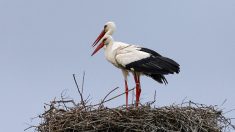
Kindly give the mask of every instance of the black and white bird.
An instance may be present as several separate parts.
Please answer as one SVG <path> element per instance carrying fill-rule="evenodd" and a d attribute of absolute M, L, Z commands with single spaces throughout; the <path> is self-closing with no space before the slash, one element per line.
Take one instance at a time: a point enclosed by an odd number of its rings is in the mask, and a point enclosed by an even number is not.
<path fill-rule="evenodd" d="M 136 106 L 138 106 L 140 97 L 141 90 L 140 79 L 140 75 L 145 75 L 152 78 L 153 79 L 158 82 L 161 83 L 167 84 L 168 83 L 164 75 L 170 74 L 179 73 L 180 69 L 179 64 L 173 60 L 166 57 L 162 56 L 158 53 L 150 49 L 141 47 L 135 45 L 127 44 L 122 42 L 118 42 L 114 41 L 111 35 L 112 35 L 116 28 L 114 22 L 110 22 L 106 23 L 103 30 L 97 38 L 93 44 L 93 48 L 99 41 L 101 41 L 92 54 L 92 56 L 96 53 L 103 47 L 104 47 L 105 53 L 105 58 L 116 67 L 121 69 L 124 76 L 125 84 L 126 102 L 126 106 L 128 106 L 128 88 L 127 77 L 130 71 L 133 74 L 136 85 Z"/>

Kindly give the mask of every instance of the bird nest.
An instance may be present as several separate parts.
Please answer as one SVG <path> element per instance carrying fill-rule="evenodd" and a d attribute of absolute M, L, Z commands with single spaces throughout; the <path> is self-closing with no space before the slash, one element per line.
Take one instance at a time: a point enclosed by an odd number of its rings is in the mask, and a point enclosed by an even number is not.
<path fill-rule="evenodd" d="M 40 124 L 35 126 L 31 126 L 26 129 L 35 128 L 35 131 L 42 132 L 94 132 L 98 131 L 126 132 L 124 131 L 137 132 L 139 131 L 144 132 L 212 132 L 217 132 L 235 130 L 235 126 L 231 124 L 231 119 L 224 116 L 223 111 L 219 109 L 215 106 L 209 106 L 192 102 L 191 101 L 176 105 L 176 104 L 169 106 L 158 107 L 152 106 L 155 101 L 156 93 L 154 96 L 154 101 L 141 105 L 137 107 L 133 104 L 129 105 L 128 107 L 122 106 L 114 108 L 110 108 L 104 107 L 104 103 L 110 101 L 120 96 L 126 94 L 124 93 L 120 94 L 109 99 L 106 99 L 110 94 L 118 88 L 118 87 L 109 92 L 101 102 L 95 105 L 88 105 L 88 99 L 84 99 L 81 91 L 78 86 L 77 82 L 74 74 L 74 80 L 76 84 L 77 88 L 79 94 L 81 99 L 80 103 L 77 103 L 73 100 L 69 100 L 65 99 L 62 95 L 60 100 L 54 100 L 44 106 L 45 110 L 43 114 L 39 115 L 38 118 L 42 120 Z M 128 91 L 132 91 L 135 89 L 133 88 Z"/>
<path fill-rule="evenodd" d="M 132 105 L 127 108 L 123 106 L 115 108 L 99 107 L 88 106 L 84 107 L 83 105 L 72 107 L 67 107 L 66 104 L 74 101 L 52 101 L 47 110 L 43 114 L 38 117 L 42 119 L 42 122 L 36 127 L 36 131 L 41 132 L 76 132 L 85 131 L 89 132 L 96 131 L 134 131 L 132 132 L 138 131 L 151 132 L 149 131 L 170 132 L 168 131 L 175 132 L 214 132 L 227 131 L 235 128 L 231 124 L 231 120 L 226 118 L 222 115 L 222 111 L 218 110 L 213 106 L 207 106 L 190 102 L 184 103 L 180 105 L 175 105 L 167 106 L 156 108 L 149 105 L 142 105 L 137 108 Z"/>

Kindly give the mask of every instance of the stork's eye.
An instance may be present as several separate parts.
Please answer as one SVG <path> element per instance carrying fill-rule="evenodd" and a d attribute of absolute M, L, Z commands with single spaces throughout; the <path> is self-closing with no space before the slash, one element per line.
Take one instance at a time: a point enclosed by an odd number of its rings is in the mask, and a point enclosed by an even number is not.
<path fill-rule="evenodd" d="M 103 41 L 104 42 L 108 39 L 106 38 L 104 38 Z"/>
<path fill-rule="evenodd" d="M 105 25 L 104 28 L 105 30 L 107 27 L 107 25 Z"/>

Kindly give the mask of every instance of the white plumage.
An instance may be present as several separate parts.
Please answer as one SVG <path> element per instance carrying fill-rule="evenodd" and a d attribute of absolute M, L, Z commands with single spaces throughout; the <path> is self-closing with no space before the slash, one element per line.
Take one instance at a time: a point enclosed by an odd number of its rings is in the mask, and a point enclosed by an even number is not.
<path fill-rule="evenodd" d="M 127 47 L 121 48 L 119 50 L 119 47 L 116 54 L 116 58 L 115 58 L 118 63 L 119 64 L 123 66 L 124 67 L 129 64 L 133 62 L 137 61 L 150 57 L 150 54 L 139 50 L 141 48 L 136 47 L 138 46 L 132 45 L 128 45 Z"/>
<path fill-rule="evenodd" d="M 101 42 L 97 47 L 92 54 L 93 55 L 97 52 L 103 47 L 104 47 L 105 53 L 105 58 L 116 67 L 121 69 L 123 73 L 125 81 L 126 101 L 126 105 L 128 105 L 128 91 L 127 78 L 128 72 L 132 72 L 133 74 L 136 85 L 136 106 L 138 106 L 139 102 L 140 93 L 141 93 L 140 79 L 140 75 L 142 74 L 148 76 L 152 78 L 160 83 L 164 83 L 167 84 L 167 81 L 164 75 L 176 73 L 179 73 L 180 67 L 179 69 L 179 64 L 173 60 L 162 56 L 156 52 L 152 50 L 134 45 L 128 44 L 121 42 L 115 42 L 111 36 L 109 35 L 112 35 L 116 28 L 115 24 L 112 22 L 110 22 L 106 23 L 103 30 L 99 36 L 97 38 L 93 44 L 94 47 L 100 40 Z"/>
<path fill-rule="evenodd" d="M 139 50 L 141 49 L 135 45 L 132 45 L 120 42 L 115 42 L 111 36 L 108 35 L 104 37 L 106 38 L 105 43 L 108 43 L 104 45 L 105 54 L 105 58 L 114 65 L 119 68 L 122 68 L 126 66 L 126 65 L 136 61 L 138 61 L 142 59 L 150 57 L 150 54 Z"/>

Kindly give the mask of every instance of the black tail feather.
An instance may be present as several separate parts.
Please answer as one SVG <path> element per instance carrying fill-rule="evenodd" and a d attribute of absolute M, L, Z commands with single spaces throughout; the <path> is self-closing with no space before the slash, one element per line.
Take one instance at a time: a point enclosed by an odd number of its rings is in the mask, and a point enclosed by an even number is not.
<path fill-rule="evenodd" d="M 145 74 L 150 77 L 156 81 L 162 84 L 163 82 L 165 85 L 168 84 L 168 82 L 166 78 L 165 79 L 164 75 L 158 74 Z"/>
<path fill-rule="evenodd" d="M 171 59 L 164 57 L 158 57 L 158 59 L 163 60 L 160 62 L 162 62 L 164 66 L 164 70 L 165 69 L 169 71 L 169 73 L 173 74 L 175 71 L 175 73 L 179 73 L 180 71 L 180 66 L 179 68 L 180 65 L 178 63 Z"/>

